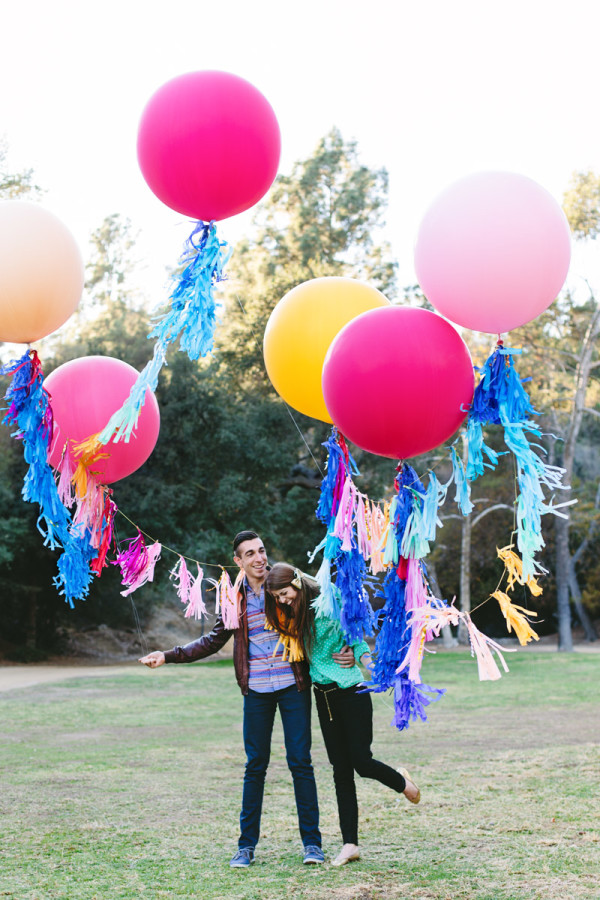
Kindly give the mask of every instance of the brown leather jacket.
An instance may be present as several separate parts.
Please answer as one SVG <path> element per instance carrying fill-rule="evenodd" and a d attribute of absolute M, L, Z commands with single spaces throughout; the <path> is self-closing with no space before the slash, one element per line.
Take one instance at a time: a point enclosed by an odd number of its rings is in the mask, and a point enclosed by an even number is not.
<path fill-rule="evenodd" d="M 248 628 L 246 612 L 246 599 L 245 590 L 242 583 L 239 598 L 239 614 L 240 626 L 235 629 L 226 629 L 221 617 L 219 617 L 210 633 L 183 646 L 177 646 L 170 650 L 165 652 L 165 663 L 190 663 L 207 657 L 219 651 L 226 643 L 232 635 L 234 639 L 233 656 L 234 668 L 237 681 L 243 695 L 248 694 L 249 671 Z M 302 691 L 308 689 L 311 683 L 308 664 L 304 661 L 291 663 L 298 690 Z"/>

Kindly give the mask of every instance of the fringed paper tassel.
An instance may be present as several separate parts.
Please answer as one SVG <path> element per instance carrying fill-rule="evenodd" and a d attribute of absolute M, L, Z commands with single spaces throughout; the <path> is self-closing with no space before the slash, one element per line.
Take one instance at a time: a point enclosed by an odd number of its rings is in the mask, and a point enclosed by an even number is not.
<path fill-rule="evenodd" d="M 127 549 L 118 551 L 114 565 L 118 565 L 121 571 L 122 583 L 127 589 L 121 592 L 121 596 L 127 596 L 148 582 L 153 580 L 155 565 L 161 555 L 162 545 L 158 542 L 153 543 L 150 547 L 146 547 L 143 535 L 138 529 L 137 537 L 127 542 Z"/>
<path fill-rule="evenodd" d="M 180 556 L 178 561 L 170 573 L 169 578 L 175 581 L 177 594 L 182 604 L 188 604 L 190 591 L 193 583 L 193 579 L 188 570 L 184 557 Z"/>
<path fill-rule="evenodd" d="M 453 479 L 456 489 L 455 500 L 462 514 L 466 516 L 473 510 L 474 506 L 470 498 L 470 484 L 467 478 L 463 463 L 456 453 L 454 446 L 451 446 L 451 455 L 453 470 Z"/>
<path fill-rule="evenodd" d="M 564 468 L 546 465 L 529 442 L 528 435 L 541 436 L 540 430 L 529 418 L 537 414 L 514 366 L 513 357 L 522 351 L 504 347 L 501 340 L 480 371 L 481 379 L 475 390 L 468 421 L 467 434 L 469 461 L 466 472 L 466 478 L 472 480 L 483 473 L 485 465 L 496 466 L 497 456 L 483 442 L 483 425 L 498 424 L 503 427 L 505 442 L 515 457 L 519 490 L 517 501 L 517 545 L 523 559 L 523 571 L 526 578 L 535 574 L 535 556 L 544 546 L 541 525 L 541 514 L 551 512 L 560 516 L 559 506 L 547 505 L 544 500 L 544 487 L 551 491 L 564 489 L 562 482 Z M 483 458 L 484 452 L 488 459 L 487 465 Z"/>
<path fill-rule="evenodd" d="M 379 630 L 376 643 L 374 667 L 370 687 L 374 692 L 386 691 L 394 685 L 396 672 L 399 662 L 404 656 L 410 641 L 407 625 L 405 601 L 406 582 L 398 578 L 396 569 L 390 569 L 386 574 L 382 590 L 377 594 L 385 599 L 385 606 L 378 612 Z"/>
<path fill-rule="evenodd" d="M 179 347 L 192 361 L 208 354 L 212 350 L 216 320 L 215 285 L 224 280 L 223 270 L 231 254 L 226 242 L 219 239 L 215 222 L 206 223 L 198 221 L 186 242 L 170 297 L 170 308 L 155 319 L 155 323 L 148 337 L 156 340 L 153 357 L 137 378 L 124 405 L 112 417 L 100 434 L 100 442 L 105 445 L 111 440 L 128 442 L 137 423 L 147 390 L 155 392 L 160 371 L 166 360 L 166 352 L 169 345 L 179 338 Z"/>
<path fill-rule="evenodd" d="M 98 549 L 91 546 L 89 534 L 81 533 L 76 529 L 68 537 L 64 544 L 64 550 L 57 560 L 58 575 L 54 577 L 53 582 L 60 595 L 65 597 L 65 601 L 74 609 L 74 600 L 84 600 L 88 595 L 90 586 L 93 580 L 94 576 L 91 566 L 94 560 L 98 555 Z"/>
<path fill-rule="evenodd" d="M 354 544 L 354 525 L 358 493 L 349 474 L 345 478 L 344 486 L 333 528 L 333 532 L 340 541 L 340 551 L 347 552 L 351 550 Z"/>
<path fill-rule="evenodd" d="M 57 488 L 59 497 L 64 506 L 69 508 L 73 506 L 76 500 L 75 486 L 73 480 L 76 468 L 73 462 L 71 454 L 68 451 L 68 445 L 65 443 L 63 454 L 60 462 L 56 470 L 58 477 Z"/>
<path fill-rule="evenodd" d="M 98 470 L 94 468 L 100 460 L 108 458 L 110 454 L 103 451 L 103 446 L 98 439 L 98 435 L 92 435 L 85 440 L 73 445 L 73 454 L 77 464 L 72 479 L 76 497 L 81 499 L 86 497 L 94 482 L 97 482 Z"/>
<path fill-rule="evenodd" d="M 142 408 L 144 404 L 147 390 L 155 393 L 157 387 L 159 374 L 166 361 L 166 345 L 158 341 L 154 346 L 153 357 L 139 374 L 124 405 L 112 415 L 104 429 L 99 433 L 98 438 L 101 444 L 105 445 L 111 441 L 115 443 L 122 439 L 128 443 L 132 433 L 136 426 Z"/>
<path fill-rule="evenodd" d="M 530 592 L 533 596 L 542 596 L 543 590 L 533 575 L 529 575 L 524 577 L 522 560 L 518 556 L 513 549 L 513 545 L 509 545 L 505 547 L 497 550 L 498 557 L 503 561 L 507 575 L 507 589 L 512 590 L 516 584 L 525 585 L 529 588 Z M 537 571 L 541 574 L 546 574 L 546 570 L 537 565 Z"/>
<path fill-rule="evenodd" d="M 197 573 L 190 588 L 188 596 L 188 603 L 184 614 L 186 618 L 194 618 L 198 620 L 207 617 L 207 610 L 204 601 L 202 587 L 204 580 L 204 573 L 202 568 L 197 563 Z M 213 579 L 205 579 L 215 587 L 217 586 L 217 582 Z"/>
<path fill-rule="evenodd" d="M 501 679 L 501 673 L 495 660 L 492 651 L 496 653 L 505 672 L 509 670 L 502 654 L 503 649 L 507 652 L 515 652 L 502 647 L 477 629 L 469 615 L 465 613 L 460 614 L 467 627 L 472 655 L 476 656 L 480 681 Z"/>
<path fill-rule="evenodd" d="M 217 586 L 216 614 L 221 616 L 224 624 L 227 629 L 234 629 L 239 627 L 238 595 L 240 586 L 243 580 L 244 575 L 243 570 L 239 573 L 233 585 L 227 572 L 224 568 L 222 574 Z"/>
<path fill-rule="evenodd" d="M 537 612 L 532 610 L 527 610 L 520 606 L 513 603 L 507 594 L 499 590 L 497 590 L 490 595 L 498 601 L 502 613 L 507 623 L 507 629 L 510 634 L 513 629 L 521 646 L 525 646 L 531 640 L 539 640 L 539 636 L 531 627 L 528 616 L 537 616 Z"/>
<path fill-rule="evenodd" d="M 324 617 L 339 620 L 340 616 L 341 600 L 338 589 L 331 579 L 331 564 L 329 558 L 325 557 L 315 577 L 320 587 L 320 592 L 311 605 L 315 613 L 316 618 Z"/>
<path fill-rule="evenodd" d="M 374 575 L 384 571 L 385 567 L 383 559 L 383 537 L 386 525 L 386 517 L 384 512 L 379 505 L 370 502 L 370 514 L 368 520 L 368 525 L 370 532 L 370 572 Z"/>
<path fill-rule="evenodd" d="M 104 486 L 104 505 L 99 530 L 100 534 L 100 538 L 97 549 L 97 555 L 90 564 L 90 568 L 93 573 L 99 577 L 102 573 L 102 569 L 108 566 L 106 559 L 110 548 L 113 542 L 114 532 L 114 520 L 117 510 L 116 504 L 112 499 L 112 490 Z M 90 541 L 93 547 L 95 545 Z"/>
<path fill-rule="evenodd" d="M 355 643 L 363 640 L 365 635 L 372 635 L 375 615 L 364 586 L 367 572 L 367 564 L 358 549 L 354 548 L 348 551 L 340 553 L 336 561 L 337 568 L 336 587 L 342 599 L 340 614 L 340 624 L 345 637 L 349 643 Z"/>
<path fill-rule="evenodd" d="M 441 698 L 445 692 L 445 689 L 437 689 L 421 683 L 413 683 L 405 673 L 401 673 L 396 676 L 394 683 L 394 716 L 393 723 L 398 730 L 403 730 L 409 727 L 411 721 L 419 719 L 423 722 L 427 721 L 426 707 Z"/>
<path fill-rule="evenodd" d="M 2 422 L 10 427 L 17 427 L 11 436 L 23 441 L 24 457 L 28 466 L 21 494 L 25 501 L 38 504 L 40 513 L 37 525 L 46 545 L 53 549 L 60 546 L 64 547 L 69 541 L 70 514 L 60 499 L 52 470 L 47 461 L 48 449 L 52 439 L 52 415 L 48 394 L 43 385 L 43 374 L 39 358 L 35 350 L 29 350 L 20 358 L 0 368 L 0 374 L 13 376 L 5 395 L 8 404 Z"/>

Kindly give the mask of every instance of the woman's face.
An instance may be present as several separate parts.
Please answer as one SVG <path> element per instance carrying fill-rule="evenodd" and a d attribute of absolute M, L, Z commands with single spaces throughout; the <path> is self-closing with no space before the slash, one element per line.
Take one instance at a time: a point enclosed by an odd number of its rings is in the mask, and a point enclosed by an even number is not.
<path fill-rule="evenodd" d="M 290 585 L 277 590 L 270 591 L 278 604 L 279 603 L 285 605 L 291 605 L 298 595 L 298 590 Z"/>

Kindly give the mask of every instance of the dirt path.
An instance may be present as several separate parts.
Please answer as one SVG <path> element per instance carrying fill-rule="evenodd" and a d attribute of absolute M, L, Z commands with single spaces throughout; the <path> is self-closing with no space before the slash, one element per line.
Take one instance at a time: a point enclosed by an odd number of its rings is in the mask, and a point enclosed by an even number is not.
<path fill-rule="evenodd" d="M 52 665 L 0 665 L 0 692 L 29 687 L 41 684 L 77 677 L 94 677 L 120 674 L 130 671 L 139 664 L 133 661 L 123 665 L 64 665 L 60 664 Z"/>

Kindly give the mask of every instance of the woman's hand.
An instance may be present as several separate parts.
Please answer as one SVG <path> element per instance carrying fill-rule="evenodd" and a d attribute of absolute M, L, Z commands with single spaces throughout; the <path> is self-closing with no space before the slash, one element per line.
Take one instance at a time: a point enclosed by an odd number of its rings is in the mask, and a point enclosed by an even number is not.
<path fill-rule="evenodd" d="M 164 652 L 160 651 L 154 651 L 139 659 L 138 661 L 143 664 L 151 668 L 156 668 L 164 664 L 165 664 L 165 657 Z"/>
<path fill-rule="evenodd" d="M 344 645 L 339 652 L 332 654 L 332 660 L 342 667 L 353 667 L 355 664 L 354 652 L 350 646 Z"/>

